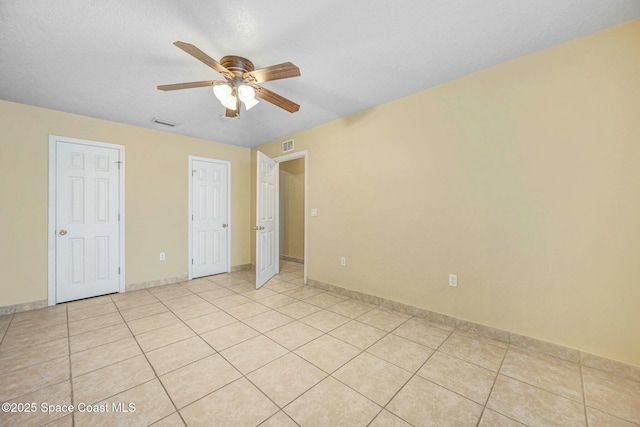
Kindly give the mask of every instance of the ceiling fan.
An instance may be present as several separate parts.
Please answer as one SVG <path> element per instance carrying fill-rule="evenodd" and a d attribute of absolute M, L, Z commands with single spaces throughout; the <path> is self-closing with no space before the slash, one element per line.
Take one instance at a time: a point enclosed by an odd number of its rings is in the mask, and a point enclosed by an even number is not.
<path fill-rule="evenodd" d="M 300 106 L 292 101 L 277 94 L 259 85 L 264 82 L 300 76 L 300 71 L 298 67 L 289 62 L 255 70 L 252 62 L 239 56 L 224 56 L 219 63 L 193 45 L 185 42 L 177 41 L 173 44 L 221 74 L 226 80 L 211 80 L 164 85 L 158 85 L 157 89 L 166 91 L 213 86 L 214 93 L 226 109 L 225 117 L 239 117 L 242 102 L 247 110 L 258 104 L 257 97 L 269 102 L 291 113 L 297 112 Z"/>

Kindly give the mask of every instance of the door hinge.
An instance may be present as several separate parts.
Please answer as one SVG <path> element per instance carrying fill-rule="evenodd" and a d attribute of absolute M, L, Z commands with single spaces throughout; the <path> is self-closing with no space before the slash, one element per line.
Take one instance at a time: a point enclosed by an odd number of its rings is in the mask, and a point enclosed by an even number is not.
<path fill-rule="evenodd" d="M 119 266 L 118 268 L 118 274 L 120 275 L 121 274 L 121 270 Z"/>
<path fill-rule="evenodd" d="M 192 176 L 194 176 L 196 172 L 195 168 L 193 171 L 192 169 Z"/>
<path fill-rule="evenodd" d="M 123 162 L 121 161 L 118 161 L 114 162 L 118 165 L 118 169 L 122 168 L 121 167 L 121 165 Z"/>
<path fill-rule="evenodd" d="M 118 221 L 120 221 L 120 214 L 118 214 Z"/>
<path fill-rule="evenodd" d="M 194 219 L 194 215 L 192 213 L 192 222 Z"/>
<path fill-rule="evenodd" d="M 194 263 L 194 259 L 192 259 L 192 266 Z"/>

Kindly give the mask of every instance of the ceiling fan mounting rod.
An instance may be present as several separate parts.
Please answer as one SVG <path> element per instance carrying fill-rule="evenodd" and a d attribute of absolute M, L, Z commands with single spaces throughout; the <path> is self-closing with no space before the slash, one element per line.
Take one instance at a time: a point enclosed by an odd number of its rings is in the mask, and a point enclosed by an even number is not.
<path fill-rule="evenodd" d="M 229 82 L 233 88 L 236 88 L 241 85 L 245 84 L 245 83 L 242 77 L 236 75 L 230 82 L 229 80 Z"/>

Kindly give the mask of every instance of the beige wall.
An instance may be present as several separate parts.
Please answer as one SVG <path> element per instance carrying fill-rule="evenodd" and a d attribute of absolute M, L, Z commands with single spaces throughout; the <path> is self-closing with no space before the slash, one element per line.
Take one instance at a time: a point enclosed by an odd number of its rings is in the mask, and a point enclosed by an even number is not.
<path fill-rule="evenodd" d="M 640 367 L 640 122 L 640 21 L 636 21 L 532 55 L 527 56 L 358 114 L 293 135 L 297 149 L 309 151 L 309 208 L 318 208 L 318 217 L 309 218 L 309 278 L 575 348 Z M 279 140 L 257 148 L 271 156 L 281 155 Z M 447 283 L 448 273 L 458 274 L 459 288 L 450 288 Z M 340 267 L 340 256 L 347 256 L 347 267 Z"/>
<path fill-rule="evenodd" d="M 304 158 L 301 158 L 284 162 L 279 164 L 280 172 L 280 254 L 300 259 L 304 259 Z"/>
<path fill-rule="evenodd" d="M 250 263 L 249 242 L 250 149 L 244 148 L 96 119 L 8 102 L 0 101 L 0 229 L 2 233 L 0 240 L 0 269 L 2 276 L 0 283 L 0 307 L 20 303 L 47 299 L 47 255 L 48 135 L 55 135 L 125 145 L 126 284 L 185 275 L 188 273 L 188 156 L 193 155 L 231 161 L 231 182 L 232 242 L 231 265 L 238 265 Z M 166 251 L 166 261 L 159 261 L 159 254 Z"/>

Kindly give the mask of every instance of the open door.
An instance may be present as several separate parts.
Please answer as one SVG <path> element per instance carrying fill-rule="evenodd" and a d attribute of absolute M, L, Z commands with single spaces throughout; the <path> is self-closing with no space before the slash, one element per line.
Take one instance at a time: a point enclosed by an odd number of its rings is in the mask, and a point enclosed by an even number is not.
<path fill-rule="evenodd" d="M 258 151 L 257 156 L 256 220 L 257 224 L 254 228 L 256 232 L 256 288 L 260 288 L 279 271 L 279 239 L 277 227 L 277 215 L 279 163 Z"/>

